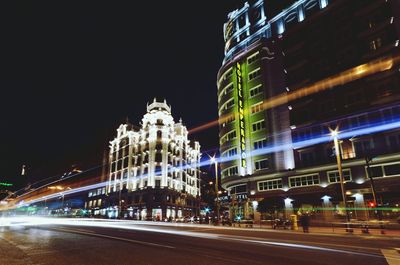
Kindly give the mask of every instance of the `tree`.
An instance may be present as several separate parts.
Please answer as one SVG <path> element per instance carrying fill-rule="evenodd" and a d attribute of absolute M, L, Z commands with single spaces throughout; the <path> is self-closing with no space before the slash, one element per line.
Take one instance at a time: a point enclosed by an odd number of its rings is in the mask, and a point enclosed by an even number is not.
<path fill-rule="evenodd" d="M 257 207 L 257 211 L 263 214 L 267 214 L 267 213 L 271 215 L 275 215 L 276 213 L 284 208 L 284 202 L 282 198 L 265 198 L 259 202 Z"/>

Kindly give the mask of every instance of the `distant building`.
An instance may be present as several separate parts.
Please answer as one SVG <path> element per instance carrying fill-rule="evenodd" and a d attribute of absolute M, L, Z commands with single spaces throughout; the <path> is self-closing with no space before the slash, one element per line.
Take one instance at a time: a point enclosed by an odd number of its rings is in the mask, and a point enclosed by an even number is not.
<path fill-rule="evenodd" d="M 365 157 L 375 157 L 371 163 L 371 173 L 375 179 L 379 203 L 394 205 L 400 202 L 400 130 L 394 124 L 400 121 L 400 70 L 399 66 L 400 12 L 399 0 L 299 0 L 272 18 L 267 17 L 264 0 L 245 2 L 243 7 L 228 14 L 228 21 L 224 24 L 225 56 L 217 77 L 222 186 L 230 191 L 233 216 L 240 216 L 248 218 L 254 214 L 256 202 L 264 198 L 279 203 L 289 214 L 293 208 L 311 207 L 337 207 L 342 200 L 333 142 L 329 129 L 338 128 L 345 186 L 350 206 L 363 207 L 372 199 L 371 185 L 367 175 Z M 366 212 L 354 212 L 352 216 L 364 219 L 368 217 Z"/>
<path fill-rule="evenodd" d="M 199 215 L 200 195 L 200 173 L 199 164 L 201 156 L 200 145 L 197 141 L 192 142 L 188 140 L 188 131 L 181 121 L 175 123 L 171 113 L 171 107 L 164 102 L 153 101 L 147 108 L 147 112 L 143 117 L 141 127 L 136 129 L 129 123 L 121 124 L 117 130 L 117 136 L 110 142 L 109 165 L 109 178 L 105 191 L 99 189 L 100 194 L 93 195 L 92 208 L 94 203 L 98 204 L 98 195 L 107 194 L 105 202 L 100 201 L 101 205 L 97 206 L 102 214 L 106 213 L 111 217 L 119 216 L 143 220 L 164 220 Z"/>

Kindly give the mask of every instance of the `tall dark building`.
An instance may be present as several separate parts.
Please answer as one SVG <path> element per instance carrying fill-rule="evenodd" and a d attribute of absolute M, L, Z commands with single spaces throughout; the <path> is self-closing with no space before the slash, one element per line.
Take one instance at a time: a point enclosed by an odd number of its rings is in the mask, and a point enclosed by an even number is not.
<path fill-rule="evenodd" d="M 344 185 L 349 206 L 364 207 L 367 201 L 374 201 L 369 176 L 374 178 L 377 202 L 387 205 L 398 205 L 400 197 L 396 192 L 400 187 L 400 70 L 399 66 L 400 58 L 400 0 L 302 0 L 295 2 L 274 17 L 267 17 L 268 5 L 261 0 L 247 3 L 240 9 L 229 13 L 228 20 L 224 25 L 225 57 L 218 74 L 218 107 L 220 119 L 221 178 L 223 187 L 231 191 L 233 216 L 252 217 L 257 202 L 264 198 L 278 204 L 290 214 L 293 208 L 312 207 L 336 207 L 337 211 L 326 214 L 326 218 L 345 214 L 341 211 L 342 193 L 336 155 L 339 152 L 343 169 Z M 355 211 L 352 217 L 363 218 L 369 217 L 366 211 Z M 338 140 L 340 151 L 334 149 L 334 138 Z M 366 161 L 371 165 L 368 171 Z"/>

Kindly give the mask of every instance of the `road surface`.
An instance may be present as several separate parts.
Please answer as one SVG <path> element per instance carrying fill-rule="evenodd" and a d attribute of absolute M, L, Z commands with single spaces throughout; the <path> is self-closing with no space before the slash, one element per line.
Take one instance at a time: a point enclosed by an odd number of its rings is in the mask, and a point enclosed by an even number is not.
<path fill-rule="evenodd" d="M 31 264 L 51 265 L 108 264 L 116 265 L 141 264 L 187 264 L 191 265 L 202 264 L 355 264 L 400 264 L 399 253 L 395 248 L 400 247 L 400 238 L 380 236 L 336 235 L 323 235 L 307 234 L 270 230 L 226 228 L 201 225 L 193 225 L 126 221 L 57 219 L 57 222 L 50 221 L 32 222 L 17 222 L 0 226 L 0 264 L 14 265 Z"/>

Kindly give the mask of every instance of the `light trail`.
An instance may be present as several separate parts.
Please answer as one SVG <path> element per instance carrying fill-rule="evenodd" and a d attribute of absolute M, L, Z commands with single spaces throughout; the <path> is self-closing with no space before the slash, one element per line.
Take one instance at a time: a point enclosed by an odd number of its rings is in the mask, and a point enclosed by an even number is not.
<path fill-rule="evenodd" d="M 324 252 L 334 252 L 344 254 L 361 255 L 375 257 L 380 257 L 382 256 L 360 252 L 311 245 L 298 241 L 275 241 L 252 237 L 248 237 L 232 235 L 228 235 L 213 233 L 198 232 L 183 230 L 169 229 L 166 224 L 161 228 L 151 227 L 142 222 L 113 220 L 95 219 L 83 218 L 85 219 L 57 218 L 35 217 L 13 217 L 9 218 L 0 218 L 0 227 L 43 226 L 49 225 L 64 226 L 70 226 L 107 228 L 127 230 L 133 230 L 147 232 L 159 233 L 182 236 L 216 240 L 241 242 L 280 247 L 313 250 Z M 86 232 L 85 234 L 92 236 L 100 236 L 113 239 L 121 239 L 119 238 L 113 238 L 106 235 Z M 144 243 L 156 246 L 164 246 L 148 242 L 137 241 L 132 243 Z M 66 230 L 64 231 L 68 232 L 84 234 L 82 231 Z M 225 230 L 230 228 L 221 228 Z"/>
<path fill-rule="evenodd" d="M 400 60 L 400 56 L 399 56 L 375 60 L 344 71 L 336 75 L 329 77 L 310 85 L 297 89 L 292 92 L 281 94 L 264 101 L 262 105 L 264 110 L 272 108 L 315 93 L 321 92 L 336 86 L 345 84 L 373 74 L 385 71 L 391 69 L 393 66 L 398 64 Z M 223 123 L 227 120 L 234 118 L 234 112 L 223 116 L 218 119 L 199 126 L 189 130 L 189 133 L 192 134 L 218 125 Z M 245 113 L 249 113 L 249 109 L 245 109 Z"/>
<path fill-rule="evenodd" d="M 400 56 L 377 60 L 352 68 L 332 77 L 327 78 L 316 83 L 296 90 L 290 94 L 285 93 L 265 101 L 263 104 L 264 109 L 271 108 L 297 99 L 306 96 L 323 91 L 338 85 L 342 85 L 373 74 L 391 69 L 395 65 L 400 61 Z M 331 141 L 331 136 L 320 136 L 313 139 L 275 146 L 271 146 L 253 151 L 250 155 L 252 156 L 271 153 L 313 145 L 320 143 Z M 400 121 L 366 128 L 361 128 L 348 132 L 344 132 L 340 134 L 339 138 L 349 138 L 355 135 L 362 135 L 398 128 L 400 127 Z M 19 205 L 24 205 L 38 202 L 75 193 L 107 186 L 108 181 L 56 193 L 22 203 Z M 231 118 L 233 114 L 227 114 L 214 121 L 202 125 L 193 129 L 189 130 L 189 133 L 194 133 L 217 125 Z M 221 157 L 216 161 L 221 162 L 225 162 L 239 159 L 239 155 L 231 157 Z M 99 167 L 95 167 L 84 171 L 50 183 L 53 184 L 58 182 L 92 170 Z M 210 160 L 200 162 L 200 167 L 212 164 Z M 49 185 L 49 183 L 33 190 L 36 191 Z M 120 181 L 113 181 L 110 185 L 121 184 Z M 28 194 L 33 191 L 30 191 L 19 196 L 19 198 Z M 189 166 L 182 168 L 185 169 L 191 167 Z M 140 178 L 145 176 L 137 176 Z"/>
<path fill-rule="evenodd" d="M 117 180 L 112 182 L 106 181 L 69 190 L 66 190 L 30 200 L 20 202 L 12 206 L 14 208 L 21 206 L 27 206 L 39 202 L 77 193 L 105 187 L 109 184 L 112 185 L 119 185 L 124 184 L 128 181 L 126 180 L 121 181 Z M 301 147 L 313 145 L 332 141 L 332 137 L 329 135 L 321 135 L 312 139 L 299 141 L 293 143 L 274 146 L 270 146 L 260 149 L 255 150 L 250 153 L 251 156 L 263 155 L 290 149 L 296 149 Z M 361 126 L 356 129 L 342 132 L 338 135 L 338 139 L 350 138 L 358 135 L 358 136 L 400 128 L 400 119 L 393 122 L 382 124 L 377 124 L 373 126 Z M 229 157 L 220 157 L 216 159 L 219 163 L 232 161 L 240 159 L 240 155 Z M 214 163 L 209 159 L 199 162 L 199 167 L 209 166 Z M 188 169 L 192 165 L 188 165 L 182 168 L 182 170 Z M 148 175 L 142 175 L 140 176 L 136 176 L 136 178 L 142 178 Z"/>
<path fill-rule="evenodd" d="M 391 69 L 394 65 L 399 64 L 400 56 L 397 56 L 373 61 L 369 63 L 358 66 L 345 71 L 335 76 L 329 77 L 311 85 L 296 90 L 290 93 L 285 93 L 267 100 L 269 101 L 264 101 L 263 106 L 264 109 L 268 109 L 297 99 L 306 96 L 326 90 L 338 85 L 342 85 L 373 74 Z M 312 145 L 329 141 L 329 136 L 324 136 L 313 139 L 286 145 L 275 146 L 253 151 L 253 155 L 265 154 L 285 150 L 292 148 L 296 149 L 302 146 Z M 357 133 L 351 132 L 341 134 L 341 138 L 346 138 L 346 135 L 361 135 L 369 133 L 392 129 L 398 127 L 400 127 L 398 122 L 393 126 L 387 125 L 370 128 L 360 129 Z M 227 120 L 232 118 L 234 114 L 226 114 L 218 119 L 189 130 L 189 133 L 193 133 L 210 128 L 226 121 Z M 43 200 L 73 193 L 106 186 L 107 182 L 101 183 L 74 189 L 60 193 L 45 196 Z M 98 168 L 98 166 L 53 182 L 52 183 L 41 186 L 19 196 L 20 197 L 25 196 L 31 192 L 36 191 L 47 186 L 58 182 L 92 170 Z M 232 157 L 228 158 L 220 158 L 218 162 L 224 162 L 238 159 L 238 157 Z M 206 166 L 211 164 L 209 160 L 200 163 L 200 166 Z M 33 203 L 41 200 L 37 199 L 32 201 Z M 385 126 L 389 129 L 383 129 Z M 12 193 L 15 194 L 21 190 Z"/>
<path fill-rule="evenodd" d="M 264 148 L 260 149 L 254 150 L 250 153 L 250 157 L 251 156 L 263 155 L 282 151 L 301 148 L 306 146 L 310 146 L 318 144 L 327 142 L 331 142 L 333 138 L 329 135 L 321 135 L 311 139 L 307 140 L 303 140 L 291 143 L 274 146 L 268 146 Z M 400 120 L 398 120 L 390 123 L 380 124 L 374 126 L 364 127 L 366 126 L 359 127 L 356 129 L 342 132 L 338 135 L 338 139 L 346 139 L 351 138 L 355 136 L 359 136 L 391 130 L 400 128 Z M 240 159 L 240 155 L 236 155 L 231 157 L 220 157 L 217 162 L 228 162 L 234 160 Z"/>
<path fill-rule="evenodd" d="M 42 185 L 33 189 L 31 189 L 27 192 L 20 194 L 22 195 L 17 195 L 17 199 L 18 198 L 22 196 L 25 196 L 40 189 L 59 182 L 64 181 L 73 177 L 75 177 L 81 174 L 83 174 L 97 169 L 98 168 L 105 166 L 103 165 L 98 165 L 93 167 L 92 167 L 83 171 L 75 173 L 62 178 L 59 176 L 58 175 L 49 177 L 30 184 L 30 186 L 32 186 L 53 178 L 57 178 L 57 179 L 53 181 Z M 6 197 L 7 198 L 22 191 L 22 192 L 26 190 L 26 187 L 24 187 L 14 192 Z"/>

